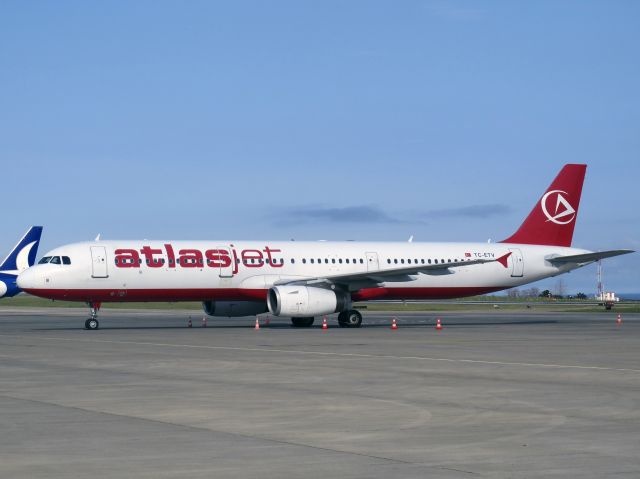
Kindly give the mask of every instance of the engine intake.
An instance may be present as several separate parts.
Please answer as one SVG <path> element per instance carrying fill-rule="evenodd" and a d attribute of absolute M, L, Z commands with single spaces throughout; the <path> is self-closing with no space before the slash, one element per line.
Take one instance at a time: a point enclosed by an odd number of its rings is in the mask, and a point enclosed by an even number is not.
<path fill-rule="evenodd" d="M 222 317 L 236 317 L 253 316 L 267 312 L 267 306 L 265 302 L 259 301 L 205 301 L 202 303 L 204 312 L 209 316 Z"/>
<path fill-rule="evenodd" d="M 351 299 L 347 293 L 316 287 L 289 285 L 270 287 L 267 298 L 267 304 L 270 312 L 277 316 L 306 317 L 333 313 L 347 309 Z"/>

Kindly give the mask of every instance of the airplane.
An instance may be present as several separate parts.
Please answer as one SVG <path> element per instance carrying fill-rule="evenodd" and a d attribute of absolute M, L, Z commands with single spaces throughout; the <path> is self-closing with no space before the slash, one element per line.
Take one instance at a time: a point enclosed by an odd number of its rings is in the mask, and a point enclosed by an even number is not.
<path fill-rule="evenodd" d="M 337 313 L 340 327 L 361 327 L 363 315 L 352 306 L 355 301 L 382 300 L 449 299 L 495 292 L 565 273 L 601 259 L 634 252 L 629 250 L 595 252 L 571 247 L 586 168 L 585 164 L 567 164 L 562 169 L 517 231 L 507 239 L 497 243 L 344 242 L 208 241 L 151 241 L 125 240 L 84 242 L 62 246 L 47 253 L 38 264 L 21 273 L 18 278 L 18 286 L 33 295 L 51 299 L 86 302 L 90 309 L 90 316 L 85 323 L 85 329 L 96 330 L 99 326 L 97 315 L 102 302 L 201 301 L 206 314 L 215 317 L 241 317 L 269 312 L 275 316 L 290 317 L 293 327 L 310 327 L 316 316 Z"/>
<path fill-rule="evenodd" d="M 34 264 L 43 227 L 39 226 L 32 226 L 25 234 L 18 243 L 4 259 L 0 264 L 0 298 L 17 296 L 21 291 L 17 285 L 16 281 L 18 274 Z"/>

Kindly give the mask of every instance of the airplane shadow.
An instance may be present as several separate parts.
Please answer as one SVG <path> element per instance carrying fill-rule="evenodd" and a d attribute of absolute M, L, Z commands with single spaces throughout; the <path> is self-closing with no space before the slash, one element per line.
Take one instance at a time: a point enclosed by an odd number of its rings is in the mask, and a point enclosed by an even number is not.
<path fill-rule="evenodd" d="M 210 323 L 204 328 L 196 323 L 191 329 L 184 325 L 173 325 L 169 326 L 149 325 L 112 326 L 108 324 L 101 326 L 100 330 L 179 330 L 183 329 L 202 330 L 210 329 L 225 330 L 241 330 L 254 329 L 254 325 L 240 324 L 236 325 L 224 324 L 214 324 Z M 512 321 L 450 322 L 443 323 L 443 328 L 492 327 L 499 326 L 524 326 L 558 324 L 558 320 L 545 320 Z M 354 331 L 365 329 L 390 329 L 391 321 L 375 323 L 363 323 L 362 328 L 341 328 L 335 324 L 329 324 L 329 330 Z M 273 323 L 268 326 L 261 324 L 260 330 L 277 330 L 300 331 L 322 329 L 321 323 L 308 328 L 295 328 L 286 323 Z M 410 328 L 415 329 L 435 328 L 435 321 L 419 322 L 409 322 L 398 320 L 398 329 Z M 80 325 L 76 327 L 62 327 L 36 328 L 32 331 L 74 331 L 85 328 Z"/>

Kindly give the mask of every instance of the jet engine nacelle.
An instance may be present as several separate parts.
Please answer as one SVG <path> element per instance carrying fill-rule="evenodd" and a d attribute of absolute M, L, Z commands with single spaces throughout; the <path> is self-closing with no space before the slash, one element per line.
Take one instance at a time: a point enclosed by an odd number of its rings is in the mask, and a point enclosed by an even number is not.
<path fill-rule="evenodd" d="M 265 302 L 259 301 L 205 301 L 202 303 L 204 312 L 209 316 L 224 317 L 236 317 L 253 316 L 267 312 L 267 307 Z"/>
<path fill-rule="evenodd" d="M 288 285 L 270 287 L 267 298 L 267 304 L 270 312 L 277 316 L 304 317 L 309 317 L 337 312 L 347 309 L 349 302 L 349 298 L 347 294 L 342 292 L 316 287 Z"/>
<path fill-rule="evenodd" d="M 4 296 L 6 294 L 7 290 L 8 289 L 6 284 L 2 281 L 0 281 L 0 298 Z"/>

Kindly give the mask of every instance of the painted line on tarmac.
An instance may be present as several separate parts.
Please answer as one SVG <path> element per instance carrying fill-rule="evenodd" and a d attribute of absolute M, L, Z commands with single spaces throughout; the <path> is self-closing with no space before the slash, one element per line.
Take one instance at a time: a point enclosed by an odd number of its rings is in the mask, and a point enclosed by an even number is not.
<path fill-rule="evenodd" d="M 179 344 L 132 341 L 125 341 L 90 339 L 89 340 L 68 338 L 42 337 L 4 334 L 0 334 L 0 337 L 8 337 L 86 343 L 115 344 L 160 347 L 183 348 L 195 349 L 277 353 L 358 358 L 372 359 L 401 360 L 415 360 L 439 362 L 462 363 L 486 365 L 495 365 L 529 367 L 586 370 L 610 371 L 640 373 L 640 369 L 593 366 L 567 365 L 543 363 L 510 362 L 466 359 L 441 358 L 420 356 L 381 355 L 358 353 L 343 353 L 320 351 L 307 351 L 291 349 L 257 348 L 221 346 Z"/>

